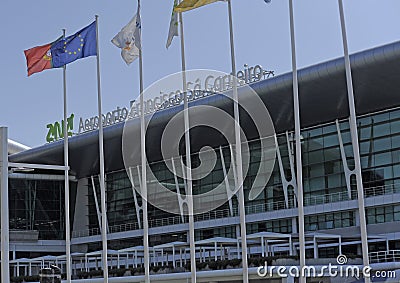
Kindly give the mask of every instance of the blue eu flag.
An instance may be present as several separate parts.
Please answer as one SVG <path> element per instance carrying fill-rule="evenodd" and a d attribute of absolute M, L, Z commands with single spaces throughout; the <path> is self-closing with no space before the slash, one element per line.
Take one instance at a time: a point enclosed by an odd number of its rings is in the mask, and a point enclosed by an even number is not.
<path fill-rule="evenodd" d="M 61 67 L 78 59 L 85 58 L 85 57 L 97 55 L 96 36 L 96 22 L 93 23 L 84 28 L 73 35 L 60 40 L 54 44 L 51 48 L 52 60 L 54 68 Z"/>

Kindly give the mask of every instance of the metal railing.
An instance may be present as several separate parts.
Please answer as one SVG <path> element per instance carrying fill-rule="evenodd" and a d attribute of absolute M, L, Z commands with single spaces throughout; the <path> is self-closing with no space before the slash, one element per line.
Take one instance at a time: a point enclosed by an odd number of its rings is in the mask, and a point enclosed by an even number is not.
<path fill-rule="evenodd" d="M 173 217 L 161 218 L 157 219 L 153 219 L 149 220 L 149 226 L 150 228 L 163 226 L 167 226 L 181 224 L 186 222 L 182 221 L 182 217 L 180 216 L 171 216 Z"/>
<path fill-rule="evenodd" d="M 134 230 L 138 230 L 139 228 L 139 224 L 136 222 L 132 222 L 130 223 L 126 223 L 118 225 L 110 226 L 109 229 L 109 233 L 115 233 L 129 231 Z"/>
<path fill-rule="evenodd" d="M 309 196 L 304 198 L 304 204 L 305 206 L 309 206 L 323 204 L 336 202 L 345 201 L 349 200 L 349 196 L 347 192 L 339 192 L 335 193 L 327 194 L 323 195 Z"/>
<path fill-rule="evenodd" d="M 370 251 L 369 256 L 370 263 L 392 262 L 400 262 L 400 250 L 391 250 L 387 251 L 371 252 Z"/>
<path fill-rule="evenodd" d="M 320 195 L 316 195 L 304 197 L 304 205 L 309 206 L 337 202 L 357 199 L 357 191 L 351 191 L 351 199 L 350 199 L 347 191 L 339 192 L 328 194 Z M 400 193 L 400 183 L 394 183 L 396 184 L 385 185 L 368 188 L 364 188 L 364 192 L 365 198 L 374 197 L 383 195 L 387 195 L 396 193 Z"/>
<path fill-rule="evenodd" d="M 369 188 L 364 188 L 364 194 L 366 198 L 389 194 L 400 193 L 400 183 L 394 183 L 396 184 L 378 186 Z"/>

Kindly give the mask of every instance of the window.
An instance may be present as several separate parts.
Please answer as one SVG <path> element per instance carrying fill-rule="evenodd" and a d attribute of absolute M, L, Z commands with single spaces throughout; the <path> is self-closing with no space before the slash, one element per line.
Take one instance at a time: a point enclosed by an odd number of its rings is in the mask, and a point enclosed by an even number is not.
<path fill-rule="evenodd" d="M 315 216 L 305 216 L 305 231 L 314 231 L 328 229 L 342 228 L 347 227 L 354 226 L 355 221 L 354 214 L 351 210 L 346 212 L 339 212 L 323 214 Z"/>
<path fill-rule="evenodd" d="M 396 205 L 392 206 L 387 206 L 371 208 L 367 209 L 367 224 L 374 224 L 383 223 L 387 222 L 400 221 L 400 205 Z"/>
<path fill-rule="evenodd" d="M 246 225 L 249 229 L 248 234 L 260 232 L 265 232 L 286 233 L 290 233 L 292 232 L 292 228 L 291 219 L 283 219 L 279 220 L 276 220 Z"/>

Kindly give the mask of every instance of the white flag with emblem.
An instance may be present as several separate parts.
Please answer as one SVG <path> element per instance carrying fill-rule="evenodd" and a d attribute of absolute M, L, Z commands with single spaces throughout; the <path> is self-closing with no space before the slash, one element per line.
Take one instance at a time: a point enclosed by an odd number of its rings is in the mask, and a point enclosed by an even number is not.
<path fill-rule="evenodd" d="M 168 38 L 167 40 L 166 47 L 168 49 L 172 42 L 174 36 L 179 36 L 178 29 L 178 13 L 175 12 L 174 9 L 178 4 L 178 0 L 174 0 L 174 6 L 173 6 L 171 18 L 170 23 Z"/>
<path fill-rule="evenodd" d="M 127 25 L 121 29 L 121 31 L 112 39 L 112 43 L 121 49 L 121 55 L 123 59 L 128 65 L 134 61 L 139 55 L 139 49 L 141 49 L 141 30 L 140 7 L 140 3 L 139 1 L 137 13 Z"/>

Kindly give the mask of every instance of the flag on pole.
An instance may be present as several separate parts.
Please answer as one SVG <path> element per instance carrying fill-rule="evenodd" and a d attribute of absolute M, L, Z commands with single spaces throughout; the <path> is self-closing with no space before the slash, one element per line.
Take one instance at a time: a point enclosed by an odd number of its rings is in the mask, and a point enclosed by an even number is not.
<path fill-rule="evenodd" d="M 141 48 L 141 29 L 140 6 L 140 1 L 138 1 L 138 8 L 136 14 L 126 26 L 122 28 L 120 32 L 111 40 L 114 45 L 121 49 L 121 55 L 123 59 L 128 65 L 132 63 L 139 55 L 139 51 Z"/>
<path fill-rule="evenodd" d="M 29 76 L 35 73 L 40 72 L 44 70 L 53 68 L 52 57 L 52 52 L 51 50 L 53 45 L 63 37 L 60 37 L 55 41 L 51 43 L 40 46 L 34 47 L 30 49 L 24 51 L 25 57 L 26 57 L 28 76 Z"/>
<path fill-rule="evenodd" d="M 91 56 L 97 55 L 96 34 L 96 23 L 94 22 L 89 25 L 76 33 L 75 34 L 58 41 L 52 46 L 51 51 L 52 53 L 53 67 L 60 67 L 79 59 Z"/>
<path fill-rule="evenodd" d="M 183 0 L 179 5 L 174 8 L 174 11 L 177 12 L 185 12 L 202 6 L 213 3 L 219 1 L 227 1 L 225 0 Z"/>
<path fill-rule="evenodd" d="M 174 4 L 171 17 L 169 31 L 166 47 L 168 49 L 171 44 L 173 39 L 175 36 L 179 36 L 178 29 L 178 16 L 177 12 L 174 11 L 175 8 L 178 4 L 178 0 L 174 0 Z"/>

